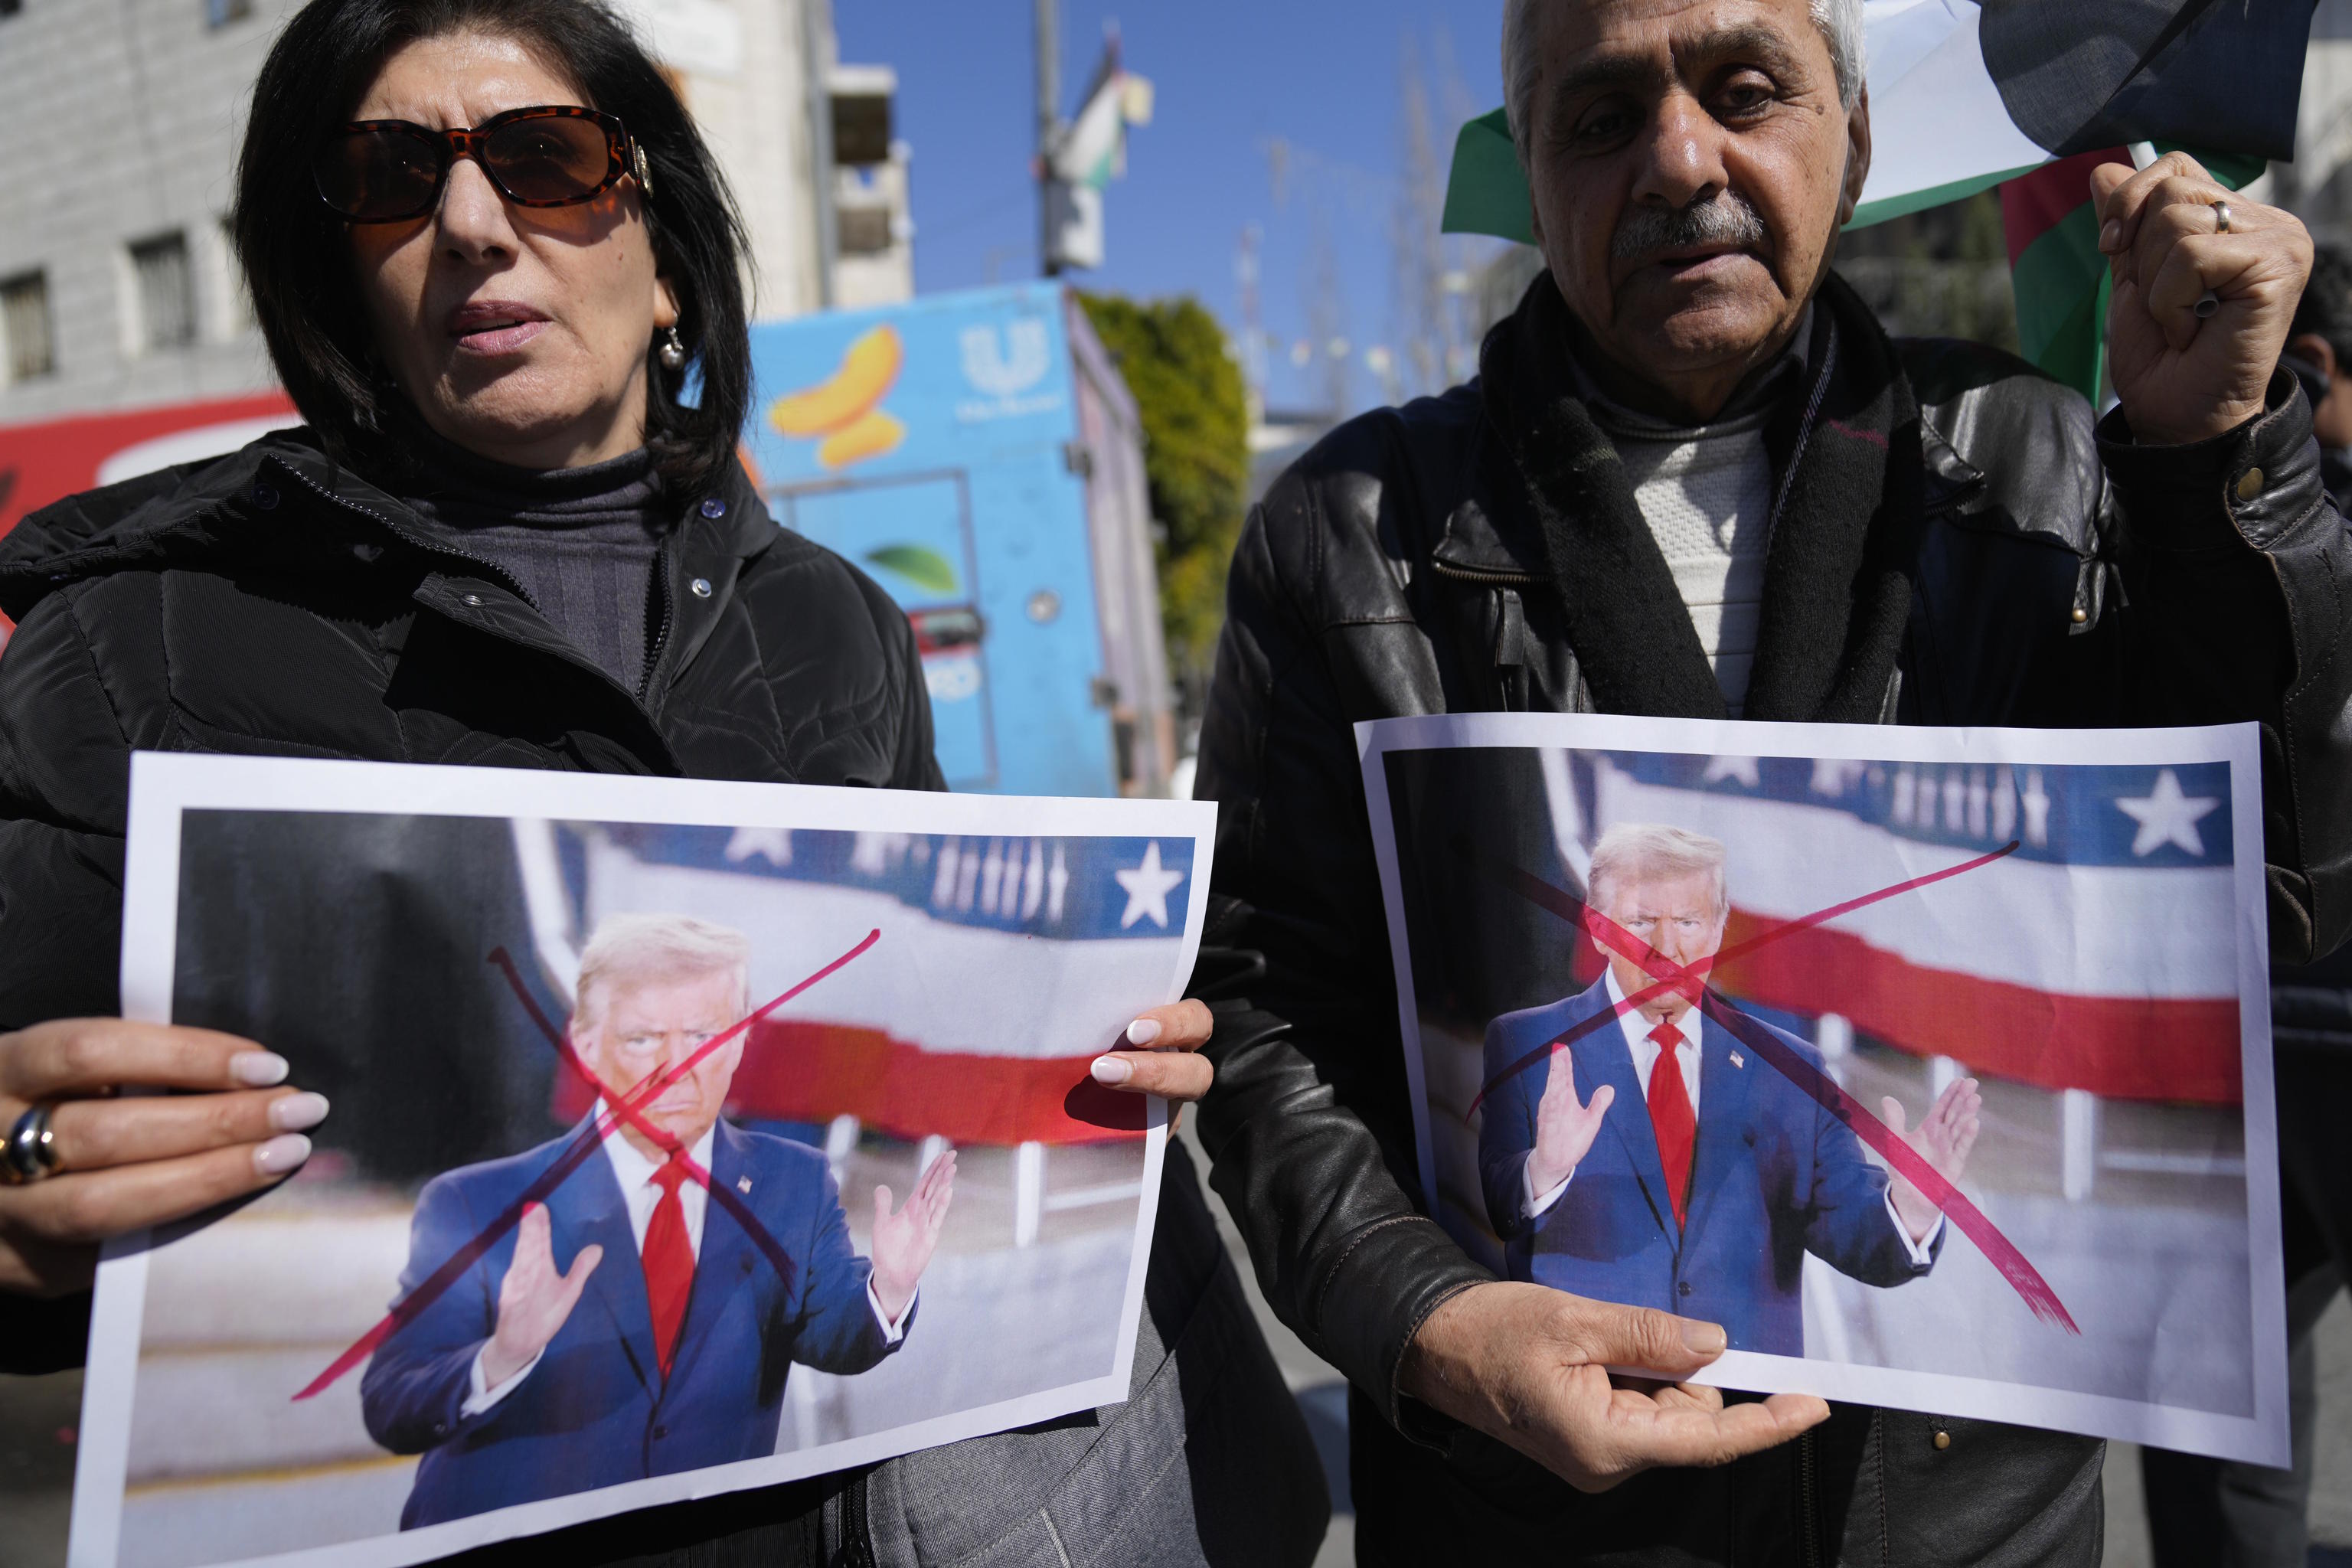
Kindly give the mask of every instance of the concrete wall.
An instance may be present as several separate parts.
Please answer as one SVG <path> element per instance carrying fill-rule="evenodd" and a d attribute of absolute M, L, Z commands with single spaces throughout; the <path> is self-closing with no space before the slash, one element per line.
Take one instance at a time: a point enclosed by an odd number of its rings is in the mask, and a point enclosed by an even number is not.
<path fill-rule="evenodd" d="M 0 145 L 9 149 L 8 176 L 0 182 L 0 280 L 37 269 L 47 276 L 55 374 L 0 388 L 0 422 L 251 391 L 271 383 L 222 233 L 249 85 L 291 0 L 251 0 L 247 18 L 208 26 L 206 0 L 125 0 L 106 6 L 81 0 L 26 0 L 20 14 L 0 20 Z M 185 233 L 194 275 L 196 344 L 143 354 L 136 344 L 136 286 L 127 247 L 173 230 Z"/>
<path fill-rule="evenodd" d="M 275 383 L 223 232 L 250 89 L 278 29 L 299 0 L 244 0 L 245 16 L 213 26 L 209 16 L 239 8 L 228 0 L 25 0 L 20 13 L 0 19 L 0 144 L 10 151 L 8 175 L 0 181 L 0 282 L 38 270 L 47 280 L 54 372 L 9 384 L 6 356 L 0 353 L 0 423 L 258 391 Z M 828 0 L 612 0 L 671 75 L 709 140 L 742 209 L 751 244 L 754 314 L 761 319 L 800 314 L 825 304 L 815 162 L 819 140 L 807 83 L 824 80 L 835 53 Z M 185 234 L 194 280 L 196 342 L 191 346 L 143 351 L 131 244 L 173 231 Z M 911 254 L 900 244 L 887 279 L 862 263 L 850 280 L 862 304 L 911 293 Z M 893 185 L 900 232 L 907 232 L 903 155 Z"/>

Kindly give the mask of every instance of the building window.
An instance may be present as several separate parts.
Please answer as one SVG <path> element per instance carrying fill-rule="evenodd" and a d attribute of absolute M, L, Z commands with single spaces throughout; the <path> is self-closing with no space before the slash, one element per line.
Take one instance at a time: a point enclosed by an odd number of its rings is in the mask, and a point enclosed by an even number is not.
<path fill-rule="evenodd" d="M 175 232 L 131 245 L 130 250 L 138 292 L 140 346 L 144 353 L 186 346 L 196 341 L 193 283 L 186 238 L 184 233 Z"/>
<path fill-rule="evenodd" d="M 45 275 L 36 272 L 0 281 L 0 344 L 5 344 L 8 382 L 23 381 L 54 374 L 55 366 Z"/>
<path fill-rule="evenodd" d="M 880 164 L 890 160 L 893 99 L 886 92 L 851 93 L 837 91 L 831 98 L 835 160 L 842 165 Z"/>
<path fill-rule="evenodd" d="M 862 256 L 881 254 L 890 248 L 892 238 L 891 213 L 887 206 L 840 207 L 836 214 L 836 241 L 838 253 L 845 256 Z"/>
<path fill-rule="evenodd" d="M 207 25 L 214 29 L 249 18 L 253 13 L 252 0 L 204 0 Z"/>

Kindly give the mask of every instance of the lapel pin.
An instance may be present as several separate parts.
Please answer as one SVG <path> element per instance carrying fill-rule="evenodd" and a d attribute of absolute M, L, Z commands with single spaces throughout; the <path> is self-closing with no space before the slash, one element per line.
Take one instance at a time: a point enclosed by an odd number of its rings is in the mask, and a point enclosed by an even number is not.
<path fill-rule="evenodd" d="M 1743 1068 L 1745 1064 L 1744 1056 L 1737 1050 L 1733 1050 L 1729 1055 L 1729 1060 L 1734 1068 Z"/>
<path fill-rule="evenodd" d="M 740 1176 L 736 1184 L 740 1193 L 747 1194 L 751 1192 L 752 1185 L 751 1179 L 747 1176 Z"/>

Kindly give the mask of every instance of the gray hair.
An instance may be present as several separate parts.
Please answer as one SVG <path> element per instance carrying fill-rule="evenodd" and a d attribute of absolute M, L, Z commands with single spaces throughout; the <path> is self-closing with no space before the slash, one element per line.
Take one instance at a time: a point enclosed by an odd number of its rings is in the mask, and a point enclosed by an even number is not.
<path fill-rule="evenodd" d="M 1716 913 L 1719 919 L 1728 913 L 1725 846 L 1717 839 L 1676 826 L 1644 823 L 1622 823 L 1606 829 L 1593 848 L 1587 880 L 1591 902 L 1603 906 L 1608 896 L 1604 889 L 1626 879 L 1711 873 L 1716 886 Z"/>
<path fill-rule="evenodd" d="M 751 942 L 739 931 L 684 914 L 629 912 L 609 915 L 599 921 L 582 955 L 574 1002 L 580 1016 L 593 1023 L 602 1014 L 602 998 L 592 1011 L 590 998 L 599 983 L 674 978 L 729 971 L 736 976 L 747 1005 Z"/>
<path fill-rule="evenodd" d="M 1502 66 L 1507 117 L 1523 169 L 1528 163 L 1530 101 L 1538 82 L 1538 55 L 1535 47 L 1539 0 L 1506 0 L 1502 37 Z M 1850 111 L 1857 102 L 1864 82 L 1865 53 L 1864 0 L 1810 0 L 1810 14 L 1829 48 L 1843 107 Z"/>

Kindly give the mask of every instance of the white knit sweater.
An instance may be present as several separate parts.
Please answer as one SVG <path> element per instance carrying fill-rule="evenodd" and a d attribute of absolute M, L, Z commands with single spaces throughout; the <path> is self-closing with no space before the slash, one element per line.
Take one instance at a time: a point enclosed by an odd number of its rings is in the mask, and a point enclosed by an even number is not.
<path fill-rule="evenodd" d="M 1670 567 L 1733 717 L 1741 713 L 1756 650 L 1771 497 L 1771 471 L 1759 419 L 1685 432 L 1676 439 L 1654 439 L 1621 431 L 1612 432 L 1637 503 Z"/>
<path fill-rule="evenodd" d="M 1671 426 L 1610 401 L 1579 371 L 1579 383 L 1593 416 L 1616 445 L 1637 505 L 1660 546 L 1734 719 L 1741 716 L 1756 651 L 1772 501 L 1772 470 L 1763 430 L 1780 397 L 1800 383 L 1811 326 L 1809 309 L 1788 352 L 1733 400 L 1731 416 L 1700 426 Z"/>

